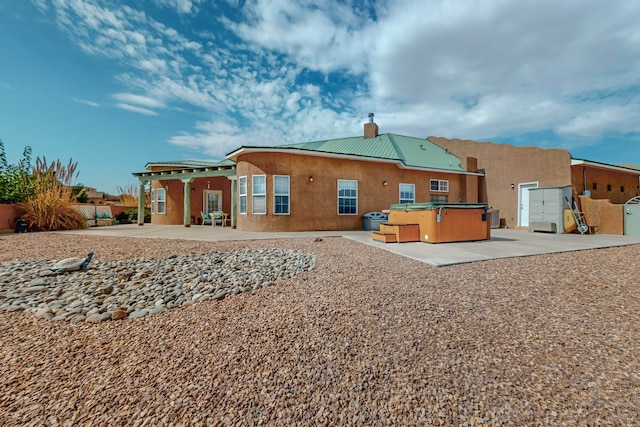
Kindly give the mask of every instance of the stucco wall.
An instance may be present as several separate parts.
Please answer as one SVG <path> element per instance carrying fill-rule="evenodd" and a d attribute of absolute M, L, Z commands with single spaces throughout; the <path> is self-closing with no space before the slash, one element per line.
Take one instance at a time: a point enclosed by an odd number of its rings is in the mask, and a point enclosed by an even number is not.
<path fill-rule="evenodd" d="M 15 229 L 15 222 L 18 218 L 18 214 L 16 208 L 14 204 L 0 204 L 0 232 L 13 232 Z"/>
<path fill-rule="evenodd" d="M 623 204 L 613 204 L 608 200 L 603 199 L 595 200 L 587 196 L 578 196 L 581 210 L 584 214 L 586 223 L 591 227 L 595 227 L 596 234 L 611 234 L 620 235 L 624 234 Z"/>
<path fill-rule="evenodd" d="M 248 231 L 292 231 L 315 230 L 353 230 L 362 228 L 362 215 L 368 212 L 379 211 L 399 202 L 399 183 L 415 184 L 416 202 L 430 201 L 429 179 L 449 180 L 449 192 L 436 194 L 447 194 L 450 202 L 467 201 L 467 175 L 401 169 L 394 164 L 282 153 L 248 153 L 239 155 L 236 167 L 238 177 L 247 176 L 247 214 L 239 214 L 237 220 L 237 229 Z M 337 188 L 338 179 L 358 180 L 358 215 L 338 215 Z M 290 175 L 290 215 L 274 215 L 273 175 Z M 267 215 L 252 215 L 251 192 L 251 175 L 266 174 L 267 202 Z M 475 193 L 470 199 L 478 198 Z M 308 180 L 313 175 L 313 181 Z"/>
<path fill-rule="evenodd" d="M 181 225 L 184 221 L 184 183 L 179 179 L 174 179 L 170 180 L 153 180 L 150 186 L 155 189 L 164 187 L 167 191 L 167 199 L 166 214 L 152 214 L 151 223 L 161 225 Z M 191 184 L 191 210 L 190 215 L 197 221 L 204 206 L 204 194 L 205 190 L 217 190 L 222 191 L 222 197 L 223 211 L 230 212 L 231 206 L 231 181 L 225 177 L 210 177 L 195 179 Z"/>
<path fill-rule="evenodd" d="M 610 171 L 588 166 L 578 165 L 572 166 L 572 178 L 574 187 L 578 194 L 583 194 L 585 176 L 586 174 L 586 189 L 590 191 L 592 199 L 608 199 L 615 204 L 622 204 L 639 194 L 638 190 L 639 180 L 637 175 Z"/>
<path fill-rule="evenodd" d="M 567 185 L 571 184 L 571 157 L 568 151 L 561 149 L 544 149 L 537 147 L 519 147 L 508 144 L 498 144 L 490 142 L 478 142 L 470 140 L 450 139 L 439 137 L 429 137 L 428 140 L 450 151 L 462 159 L 464 168 L 468 167 L 468 157 L 477 159 L 477 168 L 485 170 L 484 185 L 486 185 L 486 200 L 489 206 L 500 211 L 500 217 L 508 228 L 517 228 L 518 222 L 518 183 L 538 182 L 538 187 L 546 187 Z"/>

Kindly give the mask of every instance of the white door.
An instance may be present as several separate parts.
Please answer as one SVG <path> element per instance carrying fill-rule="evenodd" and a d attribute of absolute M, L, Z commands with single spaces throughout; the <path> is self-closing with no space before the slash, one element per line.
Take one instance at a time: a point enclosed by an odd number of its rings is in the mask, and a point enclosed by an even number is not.
<path fill-rule="evenodd" d="M 204 203 L 204 211 L 206 214 L 218 211 L 222 211 L 222 192 L 218 190 L 205 190 L 204 193 L 205 198 Z"/>
<path fill-rule="evenodd" d="M 532 182 L 530 183 L 522 183 L 518 184 L 519 193 L 518 200 L 519 205 L 518 218 L 518 227 L 529 227 L 529 189 L 538 187 L 538 182 Z"/>

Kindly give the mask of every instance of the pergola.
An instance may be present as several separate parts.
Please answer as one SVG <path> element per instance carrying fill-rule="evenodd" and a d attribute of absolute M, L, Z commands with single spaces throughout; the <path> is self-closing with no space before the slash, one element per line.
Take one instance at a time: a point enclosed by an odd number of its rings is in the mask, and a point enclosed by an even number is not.
<path fill-rule="evenodd" d="M 138 214 L 137 222 L 139 226 L 144 226 L 144 202 L 145 186 L 152 181 L 180 180 L 184 186 L 184 215 L 183 219 L 185 227 L 190 227 L 191 223 L 191 183 L 197 178 L 218 177 L 223 176 L 232 181 L 231 186 L 231 210 L 230 214 L 231 226 L 235 227 L 236 223 L 237 207 L 237 177 L 235 163 L 224 161 L 217 164 L 202 166 L 185 167 L 185 165 L 178 165 L 178 167 L 163 170 L 138 172 L 132 174 L 138 179 L 139 185 L 139 189 Z"/>

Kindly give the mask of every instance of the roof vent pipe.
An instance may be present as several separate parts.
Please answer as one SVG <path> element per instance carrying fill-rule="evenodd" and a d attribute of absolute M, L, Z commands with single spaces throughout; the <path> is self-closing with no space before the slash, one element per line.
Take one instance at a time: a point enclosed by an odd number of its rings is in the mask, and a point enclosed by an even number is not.
<path fill-rule="evenodd" d="M 374 113 L 368 113 L 369 123 L 373 123 L 374 117 Z"/>

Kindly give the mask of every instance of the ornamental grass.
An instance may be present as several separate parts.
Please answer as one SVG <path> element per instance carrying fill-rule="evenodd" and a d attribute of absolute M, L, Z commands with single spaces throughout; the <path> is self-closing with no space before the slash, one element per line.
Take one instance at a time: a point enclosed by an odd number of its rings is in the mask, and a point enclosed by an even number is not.
<path fill-rule="evenodd" d="M 71 159 L 66 166 L 58 160 L 48 164 L 45 157 L 36 159 L 36 165 L 31 175 L 25 176 L 25 180 L 30 180 L 24 184 L 33 186 L 33 194 L 25 202 L 17 204 L 17 209 L 23 220 L 27 223 L 29 230 L 34 231 L 47 231 L 81 229 L 88 227 L 86 219 L 80 211 L 74 208 L 76 201 L 72 191 L 71 181 L 79 175 L 76 171 L 77 165 Z"/>
<path fill-rule="evenodd" d="M 138 188 L 134 185 L 130 185 L 123 187 L 117 186 L 117 191 L 118 189 L 120 201 L 123 206 L 137 206 L 139 199 L 139 192 Z"/>

